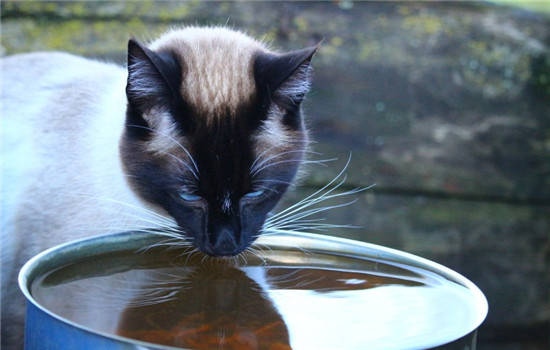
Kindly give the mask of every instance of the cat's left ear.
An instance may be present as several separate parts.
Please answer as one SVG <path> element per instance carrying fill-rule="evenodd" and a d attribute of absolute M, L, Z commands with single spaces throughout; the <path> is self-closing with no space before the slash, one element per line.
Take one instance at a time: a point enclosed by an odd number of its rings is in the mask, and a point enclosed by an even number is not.
<path fill-rule="evenodd" d="M 296 106 L 300 104 L 309 90 L 311 82 L 311 60 L 320 45 L 316 46 L 279 55 L 268 53 L 259 53 L 256 57 L 254 63 L 254 77 L 257 85 L 260 89 L 260 93 L 270 99 L 278 99 L 281 101 L 289 102 Z"/>
<path fill-rule="evenodd" d="M 178 62 L 174 56 L 168 53 L 162 52 L 154 52 L 141 44 L 133 38 L 128 41 L 128 77 L 126 91 L 129 102 L 134 104 L 138 107 L 143 110 L 171 100 L 171 97 L 178 93 L 179 86 L 181 82 L 181 68 Z"/>

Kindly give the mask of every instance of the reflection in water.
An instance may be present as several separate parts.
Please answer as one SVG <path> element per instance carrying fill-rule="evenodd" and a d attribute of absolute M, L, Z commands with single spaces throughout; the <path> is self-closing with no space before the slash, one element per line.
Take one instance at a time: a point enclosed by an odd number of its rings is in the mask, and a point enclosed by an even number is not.
<path fill-rule="evenodd" d="M 258 349 L 263 348 L 290 349 L 288 331 L 281 317 L 261 287 L 240 270 L 232 267 L 224 266 L 215 268 L 197 268 L 186 277 L 190 287 L 181 290 L 172 300 L 142 307 L 127 307 L 122 313 L 117 331 L 121 335 L 154 343 L 191 348 L 214 349 Z M 149 298 L 146 294 L 138 296 L 131 304 L 138 304 Z M 161 288 L 170 287 L 170 283 Z M 262 347 L 261 344 L 270 344 Z"/>
<path fill-rule="evenodd" d="M 433 273 L 404 265 L 340 257 L 336 259 L 320 254 L 308 253 L 307 262 L 289 259 L 285 262 L 275 259 L 241 266 L 227 262 L 197 259 L 155 258 L 134 255 L 110 257 L 100 261 L 78 263 L 53 272 L 34 283 L 32 293 L 38 302 L 61 316 L 95 330 L 158 344 L 197 349 L 345 349 L 423 347 L 440 344 L 459 338 L 475 315 L 471 314 L 471 301 L 466 289 Z"/>
<path fill-rule="evenodd" d="M 208 267 L 198 267 L 186 276 L 185 280 L 162 284 L 157 293 L 150 293 L 156 284 L 143 286 L 145 291 L 129 303 L 133 306 L 152 302 L 151 295 L 158 295 L 157 304 L 126 308 L 123 312 L 118 326 L 117 334 L 154 343 L 193 348 L 253 349 L 271 348 L 276 349 L 289 349 L 289 334 L 286 324 L 270 297 L 270 292 L 276 296 L 279 303 L 289 303 L 293 312 L 311 312 L 303 308 L 307 301 L 296 302 L 291 299 L 298 297 L 297 291 L 309 291 L 301 296 L 316 299 L 309 292 L 325 293 L 321 299 L 331 299 L 330 292 L 342 291 L 363 290 L 383 285 L 421 285 L 417 282 L 344 271 L 336 271 L 308 268 L 273 268 L 251 267 L 239 269 L 228 266 L 213 265 Z M 187 288 L 181 289 L 171 300 L 166 301 L 165 291 L 177 288 L 183 284 L 188 284 Z M 292 296 L 275 293 L 283 290 L 292 290 Z M 336 298 L 341 301 L 350 296 L 342 295 L 344 299 Z M 319 310 L 320 305 L 312 309 Z M 256 283 L 253 278 L 259 279 Z M 317 300 L 322 303 L 327 301 Z"/>

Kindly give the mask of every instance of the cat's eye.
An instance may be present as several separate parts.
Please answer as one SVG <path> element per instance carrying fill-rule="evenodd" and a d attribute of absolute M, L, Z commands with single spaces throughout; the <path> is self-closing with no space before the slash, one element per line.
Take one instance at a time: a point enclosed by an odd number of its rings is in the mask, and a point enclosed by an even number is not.
<path fill-rule="evenodd" d="M 183 192 L 179 194 L 180 198 L 184 200 L 189 202 L 196 201 L 202 198 L 202 197 L 197 195 L 184 192 Z"/>
<path fill-rule="evenodd" d="M 263 190 L 258 190 L 260 191 L 256 191 L 248 193 L 244 196 L 247 198 L 257 198 L 261 196 L 264 192 Z"/>

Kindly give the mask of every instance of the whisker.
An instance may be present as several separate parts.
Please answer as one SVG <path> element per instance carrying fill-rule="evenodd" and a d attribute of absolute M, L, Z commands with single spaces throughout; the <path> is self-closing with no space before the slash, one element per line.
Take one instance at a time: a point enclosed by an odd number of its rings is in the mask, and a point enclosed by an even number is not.
<path fill-rule="evenodd" d="M 190 246 L 190 248 L 192 248 L 187 254 L 186 261 L 185 259 L 185 264 L 187 265 L 189 260 L 193 255 L 201 253 L 199 252 L 201 251 L 197 248 L 193 246 Z"/>
<path fill-rule="evenodd" d="M 289 181 L 280 180 L 274 179 L 258 179 L 251 181 L 252 184 L 257 183 L 276 183 L 289 185 L 293 185 L 293 183 Z"/>
<path fill-rule="evenodd" d="M 251 171 L 256 165 L 259 160 L 267 153 L 274 149 L 282 146 L 286 143 L 301 143 L 304 141 L 298 141 L 292 140 L 284 143 L 282 142 L 276 144 L 263 151 L 263 152 L 259 154 L 253 162 L 250 167 Z M 306 144 L 315 143 L 315 141 L 307 141 Z M 307 152 L 316 153 L 308 150 L 304 150 L 304 152 Z"/>
<path fill-rule="evenodd" d="M 351 159 L 351 154 L 344 168 L 332 179 L 332 180 L 320 189 L 293 205 L 278 213 L 271 217 L 273 219 L 282 215 L 290 211 L 294 211 L 297 208 L 303 206 L 303 204 L 311 200 L 315 200 L 315 198 L 325 191 L 343 175 L 350 163 Z M 341 184 L 336 186 L 337 189 Z M 345 181 L 345 176 L 344 179 Z"/>
<path fill-rule="evenodd" d="M 161 247 L 167 247 L 168 250 L 174 249 L 177 247 L 184 247 L 188 245 L 190 243 L 182 242 L 178 241 L 173 238 L 172 239 L 168 239 L 161 241 L 142 247 L 136 251 L 140 253 L 145 253 L 150 250 L 154 248 Z"/>
<path fill-rule="evenodd" d="M 274 193 L 278 193 L 280 192 L 276 190 L 268 187 L 267 186 L 255 185 L 252 187 L 256 190 L 261 189 L 268 191 L 270 191 Z M 254 183 L 253 181 L 252 183 Z"/>
<path fill-rule="evenodd" d="M 252 177 L 256 176 L 257 174 L 273 166 L 276 166 L 282 164 L 290 163 L 311 164 L 316 164 L 326 166 L 325 162 L 331 161 L 335 159 L 319 160 L 311 160 L 293 159 L 289 159 L 287 160 L 283 160 L 266 164 L 261 167 L 257 169 L 250 173 Z"/>
<path fill-rule="evenodd" d="M 130 209 L 132 212 L 118 212 L 122 214 L 100 223 L 95 222 L 91 225 L 80 228 L 82 230 L 89 230 L 98 231 L 102 233 L 111 232 L 119 232 L 128 230 L 153 234 L 166 237 L 167 238 L 143 248 L 139 251 L 146 251 L 151 248 L 159 246 L 165 246 L 172 249 L 191 245 L 190 239 L 180 227 L 175 224 L 174 220 L 135 204 L 129 203 L 112 198 L 81 193 L 65 193 L 61 195 L 83 198 L 101 203 L 107 203 L 119 205 L 124 208 Z"/>
<path fill-rule="evenodd" d="M 262 255 L 262 251 L 257 245 L 255 246 L 251 246 L 246 249 L 245 252 L 249 252 L 250 253 L 262 261 L 262 266 L 266 265 L 267 263 L 265 259 Z"/>
<path fill-rule="evenodd" d="M 316 197 L 309 196 L 295 204 L 284 210 L 272 216 L 268 219 L 271 222 L 275 222 L 281 219 L 286 218 L 293 215 L 297 212 L 313 205 L 332 198 L 335 198 L 328 195 L 339 188 L 343 182 L 341 182 L 332 188 L 326 189 L 326 186 L 322 188 L 328 192 L 324 192 L 326 193 L 315 192 Z M 339 196 L 345 195 L 347 194 L 343 193 Z"/>
<path fill-rule="evenodd" d="M 245 252 L 246 250 L 240 253 L 236 256 L 235 257 L 235 261 L 234 265 L 239 265 L 238 262 L 238 260 L 239 258 L 243 260 L 243 265 L 247 266 L 246 265 L 248 264 L 248 260 L 247 260 Z"/>
<path fill-rule="evenodd" d="M 351 200 L 344 203 L 318 207 L 316 205 L 329 200 L 333 200 L 342 197 L 357 194 L 373 187 L 374 185 L 362 188 L 357 188 L 341 192 L 337 192 L 347 179 L 345 172 L 349 166 L 351 159 L 351 154 L 342 170 L 328 183 L 321 188 L 305 198 L 291 206 L 273 215 L 266 220 L 262 229 L 262 234 L 276 234 L 278 230 L 284 230 L 296 232 L 321 231 L 338 228 L 356 228 L 356 226 L 343 224 L 333 224 L 322 222 L 326 219 L 312 219 L 311 216 L 331 210 L 348 206 L 356 202 L 357 199 Z"/>
<path fill-rule="evenodd" d="M 264 164 L 265 164 L 274 159 L 285 155 L 298 153 L 301 154 L 305 152 L 305 150 L 292 150 L 279 153 L 270 156 L 251 167 L 250 172 L 252 176 L 253 176 L 263 169 Z M 297 160 L 295 161 L 299 161 L 301 160 Z"/>
<path fill-rule="evenodd" d="M 65 193 L 64 195 L 79 197 L 101 201 L 111 203 L 118 204 L 141 213 L 148 215 L 154 218 L 159 220 L 160 222 L 164 222 L 168 224 L 173 224 L 172 220 L 162 215 L 140 206 L 133 204 L 125 202 L 109 197 L 100 197 L 93 195 L 82 193 Z"/>
<path fill-rule="evenodd" d="M 140 221 L 155 226 L 159 226 L 159 228 L 162 228 L 168 231 L 176 230 L 180 231 L 178 227 L 174 225 L 173 221 L 170 220 L 165 218 L 163 220 L 160 218 L 154 217 L 153 219 L 149 219 L 139 216 L 132 214 L 127 214 L 127 217 L 135 219 L 136 221 Z"/>
<path fill-rule="evenodd" d="M 190 166 L 189 169 L 194 177 L 198 180 L 199 178 L 198 173 L 199 175 L 199 170 L 197 165 L 194 159 L 188 150 L 179 142 L 169 135 L 149 127 L 138 125 L 130 124 L 126 126 L 130 127 L 141 128 L 150 131 L 155 132 L 162 136 L 167 138 L 172 141 L 186 153 L 192 163 L 194 169 L 193 170 Z"/>
<path fill-rule="evenodd" d="M 266 158 L 257 163 L 258 160 L 262 158 L 267 151 L 265 151 L 255 159 L 250 168 L 250 172 L 252 176 L 254 176 L 261 171 L 262 171 L 266 163 L 268 163 L 272 160 L 289 154 L 299 153 L 300 154 L 309 154 L 320 155 L 320 153 L 308 150 L 309 149 L 299 149 L 295 150 L 291 150 L 283 152 L 277 153 Z M 300 158 L 293 161 L 303 162 L 302 161 Z M 319 162 L 317 161 L 311 161 L 314 162 Z M 310 161 L 303 161 L 308 162 Z M 278 146 L 280 145 L 275 145 Z M 274 147 L 274 146 L 269 149 Z"/>
<path fill-rule="evenodd" d="M 317 208 L 305 210 L 305 209 L 310 207 L 321 202 L 337 198 L 355 194 L 367 189 L 367 188 L 363 189 L 357 189 L 335 194 L 331 195 L 326 195 L 330 192 L 328 192 L 316 198 L 314 198 L 308 201 L 302 202 L 302 205 L 297 207 L 295 210 L 287 212 L 283 215 L 278 216 L 277 214 L 269 218 L 269 224 L 275 225 L 279 222 L 283 221 L 290 221 L 299 219 L 315 214 L 329 210 L 344 207 L 355 203 L 357 199 L 341 204 Z M 339 188 L 335 186 L 331 191 L 337 188 Z"/>
<path fill-rule="evenodd" d="M 199 180 L 198 176 L 188 163 L 188 162 L 185 161 L 174 155 L 173 154 L 163 150 L 158 150 L 161 152 L 171 157 L 180 163 L 188 169 L 196 180 Z"/>

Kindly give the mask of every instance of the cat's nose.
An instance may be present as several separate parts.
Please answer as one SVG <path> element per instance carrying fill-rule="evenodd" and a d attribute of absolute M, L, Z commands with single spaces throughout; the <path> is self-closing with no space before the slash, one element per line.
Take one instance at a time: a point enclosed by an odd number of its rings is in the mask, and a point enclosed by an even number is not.
<path fill-rule="evenodd" d="M 233 256 L 239 254 L 245 248 L 240 246 L 238 238 L 240 232 L 236 232 L 233 228 L 225 227 L 220 229 L 213 235 L 211 244 L 210 245 L 211 255 L 218 256 Z"/>

